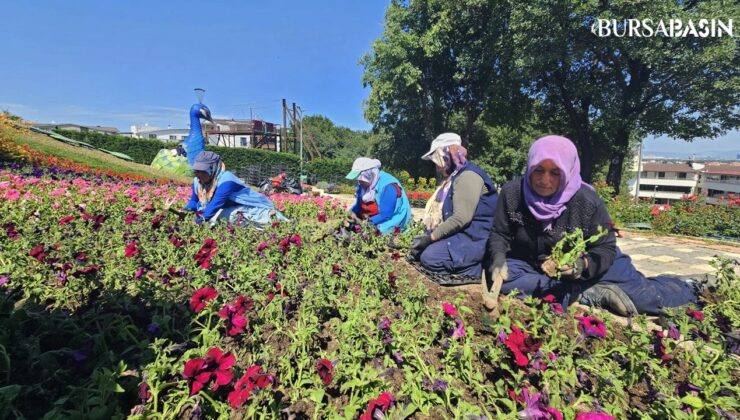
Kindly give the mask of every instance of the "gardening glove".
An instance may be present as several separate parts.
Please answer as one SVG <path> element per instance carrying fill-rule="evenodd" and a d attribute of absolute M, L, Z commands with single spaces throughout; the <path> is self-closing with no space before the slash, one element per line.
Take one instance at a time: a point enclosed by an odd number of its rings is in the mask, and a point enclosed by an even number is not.
<path fill-rule="evenodd" d="M 344 227 L 348 227 L 352 225 L 353 224 L 360 224 L 363 222 L 362 221 L 357 214 L 352 211 L 351 210 L 343 223 Z"/>
<path fill-rule="evenodd" d="M 490 310 L 497 308 L 497 300 L 503 283 L 508 280 L 508 270 L 506 256 L 504 253 L 496 253 L 493 257 L 485 271 L 485 281 L 483 293 L 484 306 Z"/>
<path fill-rule="evenodd" d="M 421 254 L 424 250 L 427 247 L 433 242 L 430 235 L 420 235 L 413 238 L 411 244 L 410 254 L 415 260 L 419 259 Z"/>
<path fill-rule="evenodd" d="M 560 275 L 560 279 L 565 280 L 579 280 L 581 277 L 586 267 L 586 262 L 585 257 L 581 256 L 575 261 L 573 265 L 563 265 L 557 269 Z"/>

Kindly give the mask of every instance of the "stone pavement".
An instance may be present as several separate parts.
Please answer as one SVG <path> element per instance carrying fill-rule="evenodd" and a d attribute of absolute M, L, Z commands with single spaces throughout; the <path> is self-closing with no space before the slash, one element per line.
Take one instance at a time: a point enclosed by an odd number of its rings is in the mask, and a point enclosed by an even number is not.
<path fill-rule="evenodd" d="M 740 245 L 729 245 L 683 237 L 654 235 L 643 233 L 626 232 L 622 231 L 622 238 L 618 238 L 618 245 L 622 251 L 631 257 L 636 268 L 648 277 L 661 274 L 689 275 L 716 271 L 709 263 L 715 255 L 740 261 Z"/>
<path fill-rule="evenodd" d="M 662 236 L 649 233 L 621 231 L 622 237 L 618 238 L 618 245 L 622 251 L 631 257 L 636 268 L 648 277 L 661 274 L 688 275 L 714 273 L 715 269 L 708 264 L 715 255 L 740 260 L 740 243 L 735 245 L 675 236 Z M 348 206 L 354 204 L 354 197 L 350 195 L 331 195 Z M 420 219 L 424 209 L 412 208 L 414 219 Z"/>

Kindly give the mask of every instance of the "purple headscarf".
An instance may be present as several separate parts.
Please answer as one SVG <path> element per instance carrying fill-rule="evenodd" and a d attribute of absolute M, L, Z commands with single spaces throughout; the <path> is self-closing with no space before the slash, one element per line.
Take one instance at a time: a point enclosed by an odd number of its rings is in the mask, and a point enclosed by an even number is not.
<path fill-rule="evenodd" d="M 583 183 L 580 174 L 580 162 L 575 145 L 568 139 L 562 136 L 550 135 L 537 140 L 530 146 L 524 185 L 524 199 L 532 215 L 539 221 L 545 223 L 544 231 L 549 231 L 552 227 L 552 222 L 564 212 L 568 202 L 582 186 L 587 184 Z M 550 197 L 544 198 L 537 194 L 530 184 L 530 177 L 532 173 L 539 164 L 549 159 L 560 169 L 560 184 L 557 191 Z"/>

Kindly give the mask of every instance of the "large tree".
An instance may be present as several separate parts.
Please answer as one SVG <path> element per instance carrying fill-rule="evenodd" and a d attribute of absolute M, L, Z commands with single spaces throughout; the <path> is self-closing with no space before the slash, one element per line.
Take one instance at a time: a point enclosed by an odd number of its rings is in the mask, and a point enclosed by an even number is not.
<path fill-rule="evenodd" d="M 618 23 L 630 18 L 652 19 L 655 26 L 659 20 L 681 19 L 684 24 L 691 20 L 696 23 L 701 19 L 736 17 L 740 10 L 737 2 L 713 1 L 599 0 L 559 0 L 550 2 L 522 2 L 513 6 L 511 22 L 516 63 L 523 79 L 528 81 L 524 86 L 527 93 L 541 104 L 539 113 L 544 126 L 570 136 L 580 149 L 584 179 L 590 180 L 596 165 L 609 163 L 607 182 L 618 190 L 625 158 L 629 152 L 631 139 L 641 138 L 648 134 L 663 134 L 689 141 L 698 137 L 714 137 L 739 126 L 738 107 L 740 103 L 739 59 L 737 37 L 668 37 L 656 34 L 650 37 L 611 36 L 599 37 L 590 30 L 597 18 L 617 19 Z"/>
<path fill-rule="evenodd" d="M 369 151 L 370 133 L 359 130 L 355 130 L 345 127 L 336 126 L 329 118 L 319 115 L 313 115 L 311 116 L 306 116 L 303 120 L 304 137 L 310 137 L 323 157 L 330 158 L 335 158 L 354 159 L 360 156 L 365 156 Z"/>
<path fill-rule="evenodd" d="M 365 67 L 364 84 L 372 89 L 366 103 L 365 117 L 373 124 L 376 137 L 374 152 L 389 166 L 406 169 L 415 174 L 421 173 L 419 156 L 427 151 L 430 141 L 438 134 L 445 131 L 458 131 L 466 143 L 475 130 L 475 125 L 488 102 L 493 98 L 506 94 L 505 67 L 508 60 L 503 54 L 508 13 L 508 2 L 500 0 L 393 0 L 387 10 L 383 35 L 373 43 L 372 51 L 363 58 L 362 62 Z M 432 169 L 427 165 L 424 169 L 428 172 Z"/>

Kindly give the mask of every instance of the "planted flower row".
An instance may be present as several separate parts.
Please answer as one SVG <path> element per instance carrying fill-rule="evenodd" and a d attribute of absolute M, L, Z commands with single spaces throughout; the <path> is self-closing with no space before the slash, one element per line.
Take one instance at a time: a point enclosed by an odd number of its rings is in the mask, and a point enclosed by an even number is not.
<path fill-rule="evenodd" d="M 494 418 L 518 414 L 523 418 L 621 418 L 633 416 L 676 417 L 688 412 L 701 417 L 737 414 L 738 350 L 732 334 L 737 329 L 738 287 L 729 262 L 722 265 L 719 298 L 709 306 L 670 312 L 664 329 L 651 333 L 643 316 L 633 320 L 638 329 L 623 328 L 600 315 L 561 307 L 549 296 L 521 301 L 505 296 L 500 319 L 481 321 L 476 300 L 466 294 L 428 288 L 374 230 L 366 225 L 341 242 L 323 234 L 341 219 L 343 210 L 337 203 L 320 198 L 272 196 L 292 222 L 275 224 L 262 232 L 218 226 L 213 229 L 178 219 L 164 210 L 164 203 L 173 198 L 182 204 L 191 194 L 188 187 L 55 174 L 21 169 L 0 171 L 1 212 L 0 293 L 2 351 L 8 356 L 7 383 L 14 390 L 2 404 L 2 415 L 99 418 L 127 415 L 137 418 L 190 416 L 259 417 L 302 416 L 364 418 L 415 416 Z M 27 372 L 43 372 L 43 386 Z M 410 234 L 396 232 L 400 243 Z"/>

